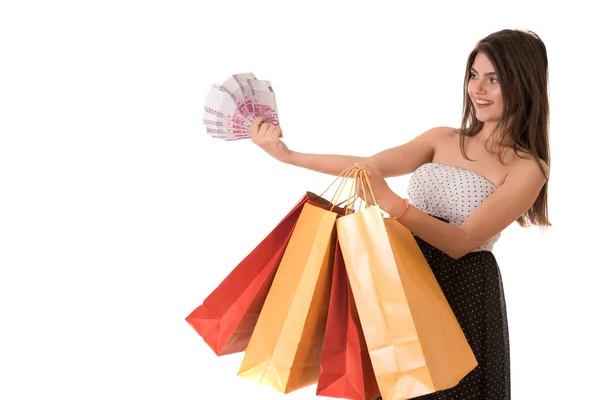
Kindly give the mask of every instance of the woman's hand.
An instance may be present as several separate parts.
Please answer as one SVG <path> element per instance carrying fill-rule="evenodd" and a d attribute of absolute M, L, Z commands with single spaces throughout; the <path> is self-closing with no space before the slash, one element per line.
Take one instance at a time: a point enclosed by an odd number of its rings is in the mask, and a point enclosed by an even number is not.
<path fill-rule="evenodd" d="M 281 141 L 282 131 L 279 126 L 265 121 L 267 117 L 258 117 L 253 122 L 251 126 L 251 141 L 277 160 L 284 162 L 289 158 L 290 152 L 286 145 Z"/>
<path fill-rule="evenodd" d="M 368 166 L 356 163 L 354 167 L 363 169 L 370 184 L 370 188 L 365 179 L 363 179 L 364 185 L 357 181 L 356 188 L 357 195 L 361 197 L 366 202 L 372 205 L 376 203 L 380 206 L 380 208 L 386 212 L 401 198 L 393 192 L 390 188 L 382 175 L 368 167 Z M 375 202 L 371 195 L 371 189 L 375 198 Z"/>

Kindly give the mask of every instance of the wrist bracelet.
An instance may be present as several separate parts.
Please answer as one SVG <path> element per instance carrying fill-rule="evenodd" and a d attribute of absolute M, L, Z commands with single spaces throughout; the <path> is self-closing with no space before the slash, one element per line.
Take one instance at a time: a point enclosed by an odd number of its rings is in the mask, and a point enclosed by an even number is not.
<path fill-rule="evenodd" d="M 391 217 L 391 219 L 393 219 L 397 221 L 405 214 L 408 209 L 408 208 L 410 205 L 409 201 L 406 199 L 404 199 L 404 206 L 396 216 Z"/>

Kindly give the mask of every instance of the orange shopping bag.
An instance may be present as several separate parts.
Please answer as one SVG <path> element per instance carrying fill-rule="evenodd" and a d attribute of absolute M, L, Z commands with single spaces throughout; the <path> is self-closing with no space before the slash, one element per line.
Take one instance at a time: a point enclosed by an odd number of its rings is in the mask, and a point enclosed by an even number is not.
<path fill-rule="evenodd" d="M 272 387 L 284 394 L 316 383 L 320 374 L 321 354 L 330 296 L 335 236 L 335 222 L 338 216 L 344 213 L 342 209 L 322 199 L 321 204 L 317 205 L 308 203 L 304 205 L 284 254 L 246 350 L 238 375 Z"/>
<path fill-rule="evenodd" d="M 360 323 L 353 296 L 348 283 L 346 269 L 339 244 L 336 241 L 333 271 L 333 276 L 330 303 L 322 352 L 321 371 L 317 386 L 316 395 L 353 400 L 374 400 L 380 395 L 364 336 Z"/>
<path fill-rule="evenodd" d="M 395 220 L 384 218 L 376 203 L 352 214 L 341 217 L 336 221 L 339 240 L 376 378 L 383 400 L 400 400 L 413 398 L 453 387 L 466 375 L 477 366 L 477 362 L 460 326 L 437 281 L 410 231 Z M 361 171 L 361 181 L 369 185 L 366 175 Z"/>

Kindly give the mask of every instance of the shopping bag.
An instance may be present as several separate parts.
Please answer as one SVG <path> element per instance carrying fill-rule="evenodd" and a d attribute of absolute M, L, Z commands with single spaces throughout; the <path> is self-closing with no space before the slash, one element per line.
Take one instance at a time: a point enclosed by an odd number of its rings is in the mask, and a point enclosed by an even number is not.
<path fill-rule="evenodd" d="M 383 400 L 395 400 L 408 399 L 453 387 L 472 370 L 477 366 L 477 361 L 455 316 L 429 266 L 410 231 L 397 221 L 385 217 L 376 203 L 339 218 L 336 223 L 339 241 L 376 378 Z"/>
<path fill-rule="evenodd" d="M 288 393 L 313 384 L 317 383 L 320 370 L 322 347 L 330 296 L 335 238 L 335 222 L 338 216 L 347 212 L 348 208 L 340 208 L 322 198 L 319 205 L 305 203 L 286 249 L 262 309 L 237 375 L 272 387 L 282 393 Z M 347 178 L 344 178 L 336 193 L 344 187 Z"/>
<path fill-rule="evenodd" d="M 348 283 L 347 274 L 339 244 L 336 240 L 331 294 L 322 353 L 321 370 L 317 385 L 316 395 L 353 400 L 374 400 L 380 395 L 364 336 L 360 323 L 353 296 Z"/>
<path fill-rule="evenodd" d="M 204 301 L 200 306 L 187 316 L 186 320 L 218 356 L 241 352 L 245 350 L 259 315 L 291 234 L 305 203 L 315 196 L 311 193 L 306 193 L 300 200 L 269 234 L 263 239 L 261 243 L 244 258 Z"/>
<path fill-rule="evenodd" d="M 257 320 L 294 227 L 305 203 L 326 207 L 331 203 L 312 192 L 306 192 L 295 206 L 261 242 L 258 246 L 247 255 L 200 305 L 187 316 L 186 320 L 218 356 L 241 352 L 246 349 Z"/>

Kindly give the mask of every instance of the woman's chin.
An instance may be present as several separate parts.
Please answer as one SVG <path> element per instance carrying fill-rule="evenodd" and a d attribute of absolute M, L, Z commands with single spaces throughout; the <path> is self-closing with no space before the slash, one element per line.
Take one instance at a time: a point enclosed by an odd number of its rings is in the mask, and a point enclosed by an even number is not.
<path fill-rule="evenodd" d="M 489 115 L 480 115 L 476 114 L 475 116 L 478 121 L 482 123 L 495 123 L 499 122 L 500 119 L 499 118 L 495 118 Z"/>

